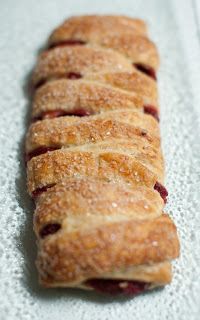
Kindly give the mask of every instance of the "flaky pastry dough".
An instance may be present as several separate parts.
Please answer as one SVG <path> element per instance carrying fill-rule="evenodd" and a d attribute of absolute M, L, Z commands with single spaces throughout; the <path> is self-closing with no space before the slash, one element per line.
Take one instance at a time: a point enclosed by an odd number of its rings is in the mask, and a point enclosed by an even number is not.
<path fill-rule="evenodd" d="M 179 244 L 176 228 L 172 220 L 164 211 L 167 194 L 164 184 L 164 164 L 160 141 L 158 96 L 156 78 L 156 74 L 159 64 L 159 57 L 155 44 L 148 38 L 146 25 L 141 19 L 134 19 L 123 16 L 102 16 L 93 15 L 69 18 L 51 34 L 47 48 L 40 56 L 33 73 L 33 85 L 35 89 L 32 112 L 32 122 L 26 135 L 26 152 L 28 191 L 35 200 L 34 228 L 38 241 L 38 250 L 37 265 L 41 284 L 47 287 L 76 287 L 114 294 L 121 293 L 134 295 L 143 291 L 167 284 L 172 280 L 171 260 L 179 256 Z"/>

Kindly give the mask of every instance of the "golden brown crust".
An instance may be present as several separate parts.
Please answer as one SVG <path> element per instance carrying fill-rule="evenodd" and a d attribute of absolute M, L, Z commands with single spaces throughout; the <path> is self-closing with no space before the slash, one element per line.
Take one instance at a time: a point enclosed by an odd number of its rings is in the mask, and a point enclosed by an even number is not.
<path fill-rule="evenodd" d="M 135 137 L 139 137 L 141 142 L 144 141 L 153 145 L 157 148 L 160 146 L 159 131 L 157 122 L 150 116 L 142 114 L 138 112 L 127 111 L 123 112 L 112 112 L 104 113 L 101 115 L 84 117 L 82 120 L 80 117 L 63 117 L 38 121 L 31 125 L 27 134 L 26 145 L 26 152 L 30 152 L 41 147 L 68 147 L 74 145 L 80 145 L 90 143 L 95 143 L 101 141 L 115 139 L 125 139 L 134 141 Z"/>
<path fill-rule="evenodd" d="M 54 186 L 38 197 L 34 221 L 34 225 L 36 233 L 39 238 L 39 231 L 46 225 L 50 223 L 60 223 L 67 230 L 71 231 L 81 227 L 82 230 L 89 229 L 92 227 L 112 221 L 131 219 L 139 220 L 144 219 L 151 219 L 159 216 L 163 206 L 163 202 L 159 194 L 154 190 L 152 190 L 144 186 L 132 189 L 128 186 L 96 179 L 92 178 L 85 178 L 81 179 L 75 178 L 69 178 Z"/>
<path fill-rule="evenodd" d="M 147 65 L 151 67 L 156 70 L 157 69 L 159 64 L 159 60 L 157 50 L 155 44 L 146 37 L 141 35 L 125 34 L 127 35 L 123 35 L 116 37 L 115 35 L 113 36 L 109 36 L 106 38 L 102 39 L 102 41 L 98 44 L 100 45 L 107 48 L 111 48 L 113 50 L 117 51 L 126 56 L 134 63 L 137 63 Z"/>
<path fill-rule="evenodd" d="M 133 19 L 128 17 L 122 16 L 96 15 L 87 15 L 81 16 L 72 17 L 68 19 L 57 28 L 53 32 L 49 40 L 49 44 L 60 42 L 64 38 L 68 38 L 73 37 L 73 39 L 79 39 L 86 40 L 91 39 L 91 41 L 97 41 L 100 37 L 104 37 L 112 35 L 123 35 L 128 33 L 132 34 L 136 34 L 147 35 L 147 30 L 146 25 L 144 21 L 139 19 Z"/>
<path fill-rule="evenodd" d="M 92 113 L 97 113 L 107 111 L 121 109 L 123 105 L 123 109 L 139 109 L 143 110 L 144 105 L 151 105 L 158 109 L 157 94 L 157 89 L 154 81 L 148 77 L 136 71 L 132 73 L 123 73 L 93 74 L 87 76 L 88 80 L 78 80 L 60 79 L 49 82 L 37 90 L 34 98 L 32 116 L 37 117 L 43 113 L 48 111 L 61 110 L 68 112 L 71 112 L 76 109 L 84 109 Z"/>
<path fill-rule="evenodd" d="M 157 50 L 153 42 L 150 41 L 145 35 L 140 33 L 135 30 L 134 33 L 132 29 L 126 28 L 126 32 L 121 32 L 122 28 L 120 25 L 120 31 L 115 30 L 111 29 L 107 29 L 103 32 L 102 28 L 105 28 L 105 24 L 99 25 L 94 25 L 92 30 L 92 25 L 88 25 L 88 18 L 86 17 L 81 19 L 74 29 L 72 23 L 66 22 L 56 29 L 52 34 L 49 40 L 49 44 L 54 46 L 64 43 L 68 40 L 75 40 L 82 41 L 86 44 L 96 44 L 106 48 L 110 48 L 119 52 L 131 59 L 132 62 L 138 63 L 142 63 L 150 66 L 156 69 L 158 68 L 159 60 Z"/>
<path fill-rule="evenodd" d="M 38 121 L 32 124 L 29 129 L 27 134 L 26 141 L 26 152 L 29 152 L 39 147 L 44 146 L 60 145 L 73 144 L 72 134 L 69 133 L 75 130 L 81 130 L 82 126 L 84 128 L 90 129 L 90 142 L 98 141 L 96 135 L 100 136 L 99 132 L 96 134 L 92 134 L 93 126 L 96 127 L 96 124 L 100 123 L 104 124 L 108 121 L 113 121 L 114 124 L 119 122 L 133 126 L 133 134 L 135 128 L 135 134 L 140 135 L 140 133 L 150 142 L 155 140 L 156 145 L 160 145 L 156 141 L 160 136 L 159 128 L 158 123 L 152 116 L 144 114 L 135 110 L 128 110 L 122 111 L 118 111 L 104 112 L 104 113 L 92 116 L 86 116 L 83 118 L 76 116 L 68 116 L 57 118 L 50 119 L 46 119 L 42 121 Z M 124 137 L 128 138 L 131 137 L 131 129 L 130 132 L 123 131 Z M 86 134 L 81 131 L 81 136 L 79 135 L 79 143 L 81 143 L 81 138 L 82 140 Z M 105 136 L 109 139 L 109 133 Z M 70 142 L 69 139 L 69 134 L 70 136 Z"/>
<path fill-rule="evenodd" d="M 171 282 L 172 278 L 172 267 L 170 261 L 163 261 L 165 262 L 146 264 L 137 266 L 133 266 L 119 270 L 105 273 L 100 276 L 96 276 L 96 279 L 103 280 L 110 280 L 110 279 L 119 281 L 127 284 L 131 281 L 135 281 L 144 282 L 148 284 L 147 289 L 148 290 L 165 285 Z M 74 287 L 87 290 L 93 290 L 94 288 L 90 286 L 88 282 L 80 282 L 82 283 L 61 281 L 59 282 L 50 280 L 50 276 L 47 281 L 40 277 L 40 282 L 43 286 L 48 287 Z"/>
<path fill-rule="evenodd" d="M 62 149 L 46 153 L 31 159 L 28 163 L 27 169 L 28 189 L 30 194 L 37 189 L 57 183 L 63 180 L 64 178 L 77 176 L 78 177 L 94 177 L 108 180 L 119 181 L 131 184 L 132 186 L 141 185 L 141 186 L 145 185 L 153 188 L 156 182 L 160 177 L 151 171 L 152 167 L 151 164 L 151 160 L 147 154 L 143 155 L 138 152 L 138 158 L 135 156 L 130 156 L 125 153 L 124 154 L 113 150 L 103 151 L 90 150 L 86 151 L 76 151 L 70 148 L 71 149 Z"/>
<path fill-rule="evenodd" d="M 101 82 L 116 88 L 127 91 L 131 93 L 135 93 L 138 97 L 142 99 L 143 105 L 148 104 L 146 105 L 151 105 L 159 109 L 158 100 L 157 86 L 154 80 L 142 73 L 137 71 L 136 69 L 131 72 L 118 72 L 106 73 L 90 74 L 86 76 L 86 79 Z"/>
<path fill-rule="evenodd" d="M 165 261 L 158 263 L 141 265 L 137 266 L 129 267 L 131 268 L 124 269 L 120 272 L 118 271 L 104 274 L 104 279 L 120 279 L 131 280 L 133 279 L 137 281 L 141 281 L 149 283 L 151 283 L 151 289 L 153 286 L 153 288 L 170 283 L 172 278 L 172 269 L 171 265 L 169 261 Z"/>
<path fill-rule="evenodd" d="M 75 73 L 80 74 L 83 78 L 88 74 L 96 73 L 101 72 L 113 72 L 118 71 L 131 72 L 133 69 L 131 62 L 122 55 L 114 51 L 100 48 L 96 47 L 76 46 L 72 47 L 67 46 L 65 47 L 59 47 L 43 52 L 38 59 L 38 63 L 33 73 L 33 83 L 36 87 L 41 81 L 44 81 L 59 78 L 65 78 L 70 73 Z"/>
<path fill-rule="evenodd" d="M 128 18 L 123 16 L 81 16 L 70 18 L 54 31 L 49 40 L 50 48 L 41 54 L 33 75 L 33 83 L 36 88 L 33 104 L 32 118 L 37 121 L 30 126 L 26 140 L 28 188 L 29 192 L 36 199 L 36 208 L 34 218 L 34 228 L 37 236 L 39 252 L 37 262 L 41 283 L 48 287 L 80 287 L 86 289 L 92 287 L 85 281 L 92 278 L 105 279 L 119 279 L 146 282 L 150 288 L 170 283 L 172 275 L 170 261 L 179 255 L 179 245 L 176 228 L 170 217 L 162 212 L 167 191 L 162 186 L 164 178 L 164 164 L 161 150 L 158 120 L 159 106 L 155 71 L 159 63 L 158 53 L 154 43 L 148 39 L 145 23 L 141 20 Z"/>
<path fill-rule="evenodd" d="M 135 265 L 154 263 L 172 259 L 178 256 L 179 248 L 175 225 L 167 215 L 163 215 L 158 218 L 138 221 L 132 220 L 128 221 L 111 223 L 94 228 L 89 231 L 82 231 L 78 230 L 67 234 L 63 229 L 51 237 L 46 238 L 40 242 L 39 252 L 37 265 L 40 271 L 41 279 L 42 283 L 47 286 L 54 282 L 64 281 L 69 283 L 72 282 L 81 282 L 89 278 L 93 278 L 99 276 L 104 273 Z"/>
<path fill-rule="evenodd" d="M 83 109 L 88 111 L 93 114 L 113 110 L 121 110 L 123 105 L 123 109 L 143 109 L 144 104 L 148 101 L 148 103 L 157 106 L 156 101 L 153 96 L 147 100 L 143 94 L 133 90 L 129 92 L 115 88 L 113 83 L 112 87 L 105 83 L 110 81 L 103 78 L 98 81 L 75 80 L 61 79 L 49 82 L 37 90 L 34 97 L 32 115 L 33 118 L 40 116 L 42 113 L 57 110 L 62 110 L 68 112 L 72 112 L 77 109 Z M 99 81 L 105 82 L 103 84 Z M 142 82 L 140 87 L 142 88 Z"/>

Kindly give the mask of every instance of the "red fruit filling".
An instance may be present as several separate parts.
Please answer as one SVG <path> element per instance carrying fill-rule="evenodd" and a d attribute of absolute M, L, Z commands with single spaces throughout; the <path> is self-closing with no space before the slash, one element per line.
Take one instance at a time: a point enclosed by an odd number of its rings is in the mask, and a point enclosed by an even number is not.
<path fill-rule="evenodd" d="M 45 192 L 50 188 L 54 186 L 55 186 L 55 184 L 51 184 L 40 188 L 35 189 L 32 193 L 32 197 L 35 199 L 44 192 Z"/>
<path fill-rule="evenodd" d="M 60 109 L 57 110 L 47 111 L 40 114 L 39 116 L 33 117 L 32 122 L 37 122 L 35 121 L 46 119 L 50 119 L 58 117 L 61 117 L 67 115 L 65 111 Z"/>
<path fill-rule="evenodd" d="M 140 71 L 144 73 L 149 76 L 155 80 L 157 80 L 156 74 L 154 69 L 151 67 L 147 65 L 139 63 L 134 63 L 133 65 Z"/>
<path fill-rule="evenodd" d="M 45 79 L 41 79 L 40 82 L 39 80 L 35 86 L 35 89 L 37 89 L 46 83 L 47 80 Z"/>
<path fill-rule="evenodd" d="M 70 72 L 65 75 L 63 74 L 61 75 L 57 75 L 54 79 L 54 80 L 59 79 L 65 78 L 69 79 L 74 80 L 82 78 L 82 75 L 79 73 L 74 72 Z M 35 88 L 36 89 L 37 89 L 43 85 L 49 80 L 47 79 L 42 79 L 36 83 Z"/>
<path fill-rule="evenodd" d="M 40 237 L 44 238 L 45 237 L 50 234 L 53 234 L 57 232 L 61 227 L 62 226 L 58 223 L 51 223 L 49 224 L 48 224 L 41 229 L 39 233 Z"/>
<path fill-rule="evenodd" d="M 156 183 L 154 186 L 154 189 L 160 193 L 160 195 L 164 201 L 165 204 L 167 201 L 168 192 L 167 190 L 161 183 L 157 182 Z"/>
<path fill-rule="evenodd" d="M 153 106 L 151 105 L 144 105 L 143 110 L 144 108 L 144 113 L 152 115 L 157 121 L 159 121 L 159 117 L 157 109 Z"/>
<path fill-rule="evenodd" d="M 25 155 L 25 159 L 26 163 L 34 157 L 38 156 L 47 152 L 50 151 L 58 150 L 61 147 L 40 147 L 30 152 Z"/>
<path fill-rule="evenodd" d="M 57 47 L 68 46 L 81 45 L 85 45 L 86 43 L 85 41 L 73 39 L 67 39 L 69 40 L 64 40 L 57 43 L 52 44 L 49 46 L 49 50 L 50 49 Z"/>
<path fill-rule="evenodd" d="M 88 116 L 92 114 L 94 114 L 90 111 L 82 108 L 78 108 L 71 111 L 65 111 L 60 109 L 56 110 L 49 111 L 43 112 L 40 116 L 36 117 L 33 118 L 33 122 L 40 120 L 46 119 L 50 119 L 58 117 L 67 116 L 76 116 L 81 117 Z"/>
<path fill-rule="evenodd" d="M 91 279 L 85 282 L 87 283 L 85 284 L 93 288 L 97 291 L 103 293 L 114 295 L 120 294 L 129 295 L 136 295 L 140 293 L 145 291 L 149 286 L 149 284 L 145 282 L 135 281 L 117 280 L 97 279 Z"/>
<path fill-rule="evenodd" d="M 82 77 L 82 75 L 80 73 L 70 72 L 68 74 L 67 72 L 66 78 L 70 79 L 74 79 L 72 80 L 77 79 L 83 78 Z"/>

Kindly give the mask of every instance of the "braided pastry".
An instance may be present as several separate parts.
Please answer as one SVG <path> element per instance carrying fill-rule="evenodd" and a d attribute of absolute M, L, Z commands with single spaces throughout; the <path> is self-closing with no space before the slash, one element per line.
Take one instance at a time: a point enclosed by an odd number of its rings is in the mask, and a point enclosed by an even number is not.
<path fill-rule="evenodd" d="M 159 61 L 157 50 L 153 42 L 148 39 L 146 26 L 143 21 L 122 16 L 81 16 L 69 18 L 50 35 L 48 49 L 41 54 L 33 74 L 33 84 L 35 88 L 32 112 L 32 122 L 26 137 L 26 152 L 28 191 L 35 200 L 34 229 L 38 239 L 38 251 L 37 266 L 39 271 L 41 284 L 47 287 L 76 287 L 114 294 L 136 294 L 149 289 L 169 283 L 172 277 L 171 260 L 179 256 L 179 244 L 175 225 L 167 214 L 162 211 L 167 198 L 167 191 L 164 186 L 164 164 L 160 141 L 158 96 L 157 92 L 156 77 Z"/>

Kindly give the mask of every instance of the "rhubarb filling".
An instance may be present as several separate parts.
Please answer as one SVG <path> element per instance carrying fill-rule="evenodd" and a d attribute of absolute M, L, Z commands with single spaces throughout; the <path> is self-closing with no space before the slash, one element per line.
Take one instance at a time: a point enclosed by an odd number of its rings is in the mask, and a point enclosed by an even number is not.
<path fill-rule="evenodd" d="M 114 295 L 122 294 L 127 295 L 136 295 L 145 291 L 149 288 L 150 284 L 145 282 L 135 281 L 127 280 L 129 281 L 124 280 L 120 280 L 100 279 L 90 279 L 85 282 L 86 285 L 93 288 L 94 289 L 99 292 Z"/>
<path fill-rule="evenodd" d="M 140 63 L 135 63 L 133 64 L 136 69 L 142 72 L 150 77 L 155 80 L 157 80 L 156 74 L 155 70 L 151 67 L 147 65 Z"/>
<path fill-rule="evenodd" d="M 144 105 L 143 110 L 144 108 L 144 113 L 148 114 L 152 116 L 158 121 L 159 121 L 159 118 L 158 111 L 154 106 L 150 105 Z"/>
<path fill-rule="evenodd" d="M 94 114 L 90 111 L 82 108 L 78 108 L 71 111 L 65 111 L 61 109 L 46 111 L 42 113 L 38 116 L 33 118 L 32 122 L 38 121 L 39 120 L 50 119 L 58 117 L 67 116 L 76 116 L 81 117 L 88 116 Z"/>
<path fill-rule="evenodd" d="M 85 45 L 86 43 L 85 41 L 76 39 L 67 39 L 69 40 L 64 40 L 56 43 L 50 44 L 49 49 L 52 49 L 56 47 L 68 46 L 81 45 Z"/>
<path fill-rule="evenodd" d="M 162 184 L 157 181 L 155 185 L 154 184 L 154 189 L 160 193 L 160 195 L 162 198 L 165 204 L 167 201 L 168 192 L 167 190 Z"/>

